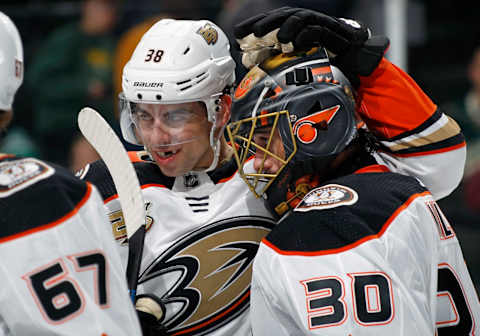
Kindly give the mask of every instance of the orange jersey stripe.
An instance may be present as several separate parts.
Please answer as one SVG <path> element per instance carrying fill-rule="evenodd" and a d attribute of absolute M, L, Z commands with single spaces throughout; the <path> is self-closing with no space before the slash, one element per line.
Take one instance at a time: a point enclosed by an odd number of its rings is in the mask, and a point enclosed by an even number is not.
<path fill-rule="evenodd" d="M 145 189 L 150 187 L 154 187 L 167 188 L 165 185 L 157 184 L 144 184 L 146 185 L 141 185 L 141 189 Z M 104 200 L 104 204 L 105 204 L 113 200 L 114 199 L 118 198 L 118 194 L 115 194 L 109 197 Z"/>
<path fill-rule="evenodd" d="M 10 157 L 14 157 L 16 155 L 10 154 L 8 154 L 0 153 L 0 159 L 2 159 Z"/>
<path fill-rule="evenodd" d="M 135 162 L 143 162 L 143 160 L 139 157 L 138 153 L 141 153 L 137 151 L 130 151 L 129 150 L 128 155 L 132 163 Z M 144 151 L 143 153 L 145 153 Z"/>
<path fill-rule="evenodd" d="M 360 77 L 361 84 L 358 93 L 360 100 L 360 106 L 359 113 L 361 117 L 367 124 L 370 130 L 376 134 L 388 139 L 403 133 L 414 129 L 420 125 L 433 115 L 437 107 L 409 75 L 402 70 L 391 63 L 384 57 L 376 70 L 368 77 Z"/>
<path fill-rule="evenodd" d="M 387 166 L 383 165 L 370 165 L 357 170 L 357 171 L 353 172 L 356 174 L 365 173 L 373 173 L 386 172 L 390 172 L 390 170 Z"/>
<path fill-rule="evenodd" d="M 464 141 L 465 142 L 448 147 L 434 150 L 419 152 L 403 154 L 392 153 L 393 156 L 402 157 L 411 157 L 428 155 L 437 154 L 441 153 L 455 150 L 466 146 L 466 142 Z"/>

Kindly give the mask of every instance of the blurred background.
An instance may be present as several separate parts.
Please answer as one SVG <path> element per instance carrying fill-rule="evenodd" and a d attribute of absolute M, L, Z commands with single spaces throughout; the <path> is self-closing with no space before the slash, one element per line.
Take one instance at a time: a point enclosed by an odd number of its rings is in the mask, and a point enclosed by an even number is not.
<path fill-rule="evenodd" d="M 0 151 L 25 155 L 31 155 L 59 163 L 75 171 L 97 158 L 97 154 L 79 134 L 76 125 L 76 115 L 81 108 L 87 105 L 98 109 L 118 132 L 117 119 L 118 115 L 117 96 L 121 89 L 121 71 L 143 33 L 157 20 L 164 17 L 195 19 L 205 18 L 214 21 L 232 38 L 232 24 L 261 12 L 286 5 L 320 10 L 331 15 L 358 19 L 368 25 L 375 34 L 388 34 L 392 43 L 387 57 L 408 72 L 440 108 L 459 122 L 466 136 L 468 157 L 464 180 L 454 193 L 439 202 L 447 217 L 456 230 L 469 268 L 478 290 L 480 286 L 480 36 L 480 1 L 430 0 L 205 0 L 0 0 L 0 10 L 10 16 L 18 27 L 24 43 L 25 65 L 25 81 L 15 99 L 15 118 L 7 134 L 0 134 Z M 237 61 L 237 79 L 246 73 Z M 234 57 L 239 60 L 237 50 L 231 50 Z"/>

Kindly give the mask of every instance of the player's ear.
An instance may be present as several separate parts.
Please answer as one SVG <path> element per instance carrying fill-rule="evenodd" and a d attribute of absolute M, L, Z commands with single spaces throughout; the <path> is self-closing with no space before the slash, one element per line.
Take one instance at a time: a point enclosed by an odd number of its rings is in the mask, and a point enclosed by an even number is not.
<path fill-rule="evenodd" d="M 230 120 L 231 112 L 232 99 L 231 96 L 224 94 L 220 99 L 220 103 L 219 105 L 221 109 L 221 119 L 220 117 L 221 123 L 221 127 L 225 126 L 228 122 Z"/>

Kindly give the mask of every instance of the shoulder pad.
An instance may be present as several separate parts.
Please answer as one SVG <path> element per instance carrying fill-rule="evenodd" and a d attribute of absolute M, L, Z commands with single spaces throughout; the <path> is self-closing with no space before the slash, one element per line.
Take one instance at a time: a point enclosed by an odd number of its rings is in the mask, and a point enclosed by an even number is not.
<path fill-rule="evenodd" d="M 74 177 L 70 171 L 62 167 L 32 158 L 14 158 L 0 161 L 0 215 L 0 239 L 31 230 L 57 221 L 64 218 L 83 202 L 90 194 L 92 188 L 82 181 Z"/>

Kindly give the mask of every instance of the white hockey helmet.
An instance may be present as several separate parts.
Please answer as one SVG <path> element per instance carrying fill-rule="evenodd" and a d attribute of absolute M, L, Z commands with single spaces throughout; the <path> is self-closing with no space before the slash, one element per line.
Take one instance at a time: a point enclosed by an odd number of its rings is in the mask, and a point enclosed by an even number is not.
<path fill-rule="evenodd" d="M 23 49 L 20 35 L 15 25 L 9 17 L 2 12 L 0 12 L 0 110 L 10 110 L 12 107 L 14 96 L 23 81 Z"/>
<path fill-rule="evenodd" d="M 186 20 L 162 19 L 150 28 L 143 36 L 133 53 L 132 57 L 123 69 L 122 86 L 123 91 L 120 95 L 120 121 L 122 133 L 125 140 L 134 144 L 142 144 L 135 129 L 135 121 L 132 106 L 139 103 L 154 104 L 175 104 L 198 101 L 204 103 L 206 107 L 208 120 L 213 123 L 210 138 L 211 145 L 215 148 L 218 139 L 213 139 L 219 97 L 226 92 L 234 84 L 235 78 L 235 63 L 230 54 L 230 47 L 228 39 L 224 32 L 213 23 L 207 20 L 200 20 L 196 21 Z"/>

